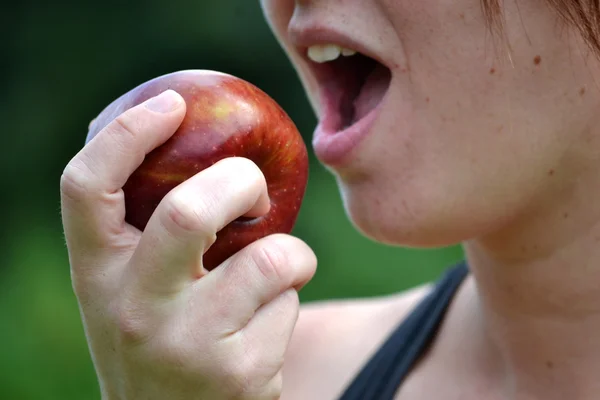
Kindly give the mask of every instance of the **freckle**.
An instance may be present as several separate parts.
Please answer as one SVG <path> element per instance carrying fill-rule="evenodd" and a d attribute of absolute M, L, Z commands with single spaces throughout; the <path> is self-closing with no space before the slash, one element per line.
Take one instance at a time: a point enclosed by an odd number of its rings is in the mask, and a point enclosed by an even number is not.
<path fill-rule="evenodd" d="M 555 172 L 554 169 L 552 169 L 548 171 L 548 175 L 551 176 L 553 176 Z"/>
<path fill-rule="evenodd" d="M 495 68 L 492 67 L 489 72 L 490 74 L 494 74 L 496 72 Z"/>
<path fill-rule="evenodd" d="M 460 19 L 463 19 L 464 21 L 465 17 L 464 13 L 460 13 L 459 15 Z"/>
<path fill-rule="evenodd" d="M 554 365 L 552 361 L 548 361 L 547 360 L 546 365 L 548 369 L 553 369 L 554 367 Z"/>
<path fill-rule="evenodd" d="M 567 219 L 569 217 L 569 213 L 564 213 L 563 216 L 563 218 Z"/>
<path fill-rule="evenodd" d="M 541 56 L 537 55 L 535 56 L 533 61 L 535 65 L 539 65 L 541 62 Z"/>
<path fill-rule="evenodd" d="M 425 97 L 427 98 L 425 99 L 428 104 L 430 102 L 430 98 L 429 97 Z"/>
<path fill-rule="evenodd" d="M 584 95 L 586 91 L 585 87 L 582 87 L 579 92 L 580 96 L 583 96 Z"/>

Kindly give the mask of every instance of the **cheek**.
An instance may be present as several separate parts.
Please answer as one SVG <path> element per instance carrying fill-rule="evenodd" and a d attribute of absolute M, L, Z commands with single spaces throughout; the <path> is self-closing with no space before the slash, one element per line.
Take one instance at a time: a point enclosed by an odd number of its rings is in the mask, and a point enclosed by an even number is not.
<path fill-rule="evenodd" d="M 400 87 L 391 92 L 390 101 L 377 124 L 374 132 L 362 148 L 352 172 L 339 173 L 339 181 L 347 213 L 356 227 L 368 237 L 389 244 L 420 247 L 447 246 L 499 229 L 513 219 L 537 197 L 544 193 L 548 175 L 561 155 L 560 142 L 552 139 L 552 133 L 541 129 L 533 129 L 525 117 L 514 112 L 511 120 L 496 115 L 484 106 L 476 113 L 449 103 L 444 107 L 439 107 L 432 91 L 430 100 L 419 103 L 413 99 L 407 100 L 407 91 Z M 484 94 L 479 94 L 479 99 L 489 98 Z M 494 100 L 492 95 L 488 100 L 492 105 Z M 440 98 L 446 97 L 443 93 L 437 93 Z"/>
<path fill-rule="evenodd" d="M 440 247 L 456 244 L 476 236 L 484 235 L 508 222 L 515 208 L 510 205 L 516 203 L 506 196 L 499 197 L 479 192 L 477 188 L 478 177 L 462 175 L 466 184 L 457 184 L 457 174 L 436 174 L 445 180 L 438 182 L 427 178 L 423 170 L 410 181 L 401 182 L 392 174 L 382 172 L 377 179 L 365 180 L 358 182 L 341 182 L 340 186 L 345 208 L 349 218 L 357 229 L 366 236 L 381 243 L 421 248 Z"/>

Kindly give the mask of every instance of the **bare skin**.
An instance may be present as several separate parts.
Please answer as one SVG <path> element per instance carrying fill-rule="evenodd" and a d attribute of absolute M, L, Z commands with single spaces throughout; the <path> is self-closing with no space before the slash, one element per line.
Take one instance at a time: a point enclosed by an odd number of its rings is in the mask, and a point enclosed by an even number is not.
<path fill-rule="evenodd" d="M 563 26 L 543 0 L 504 1 L 505 41 L 490 35 L 477 0 L 261 0 L 267 21 L 297 70 L 318 116 L 322 119 L 322 101 L 311 63 L 301 50 L 324 33 L 353 42 L 380 59 L 393 75 L 371 131 L 343 161 L 326 166 L 336 177 L 348 216 L 364 235 L 390 245 L 428 247 L 462 243 L 472 272 L 455 297 L 434 344 L 397 392 L 398 400 L 565 400 L 596 400 L 600 391 L 600 283 L 600 91 L 600 63 L 573 29 Z M 69 162 L 61 180 L 62 212 L 73 280 L 103 399 L 334 400 L 391 331 L 427 293 L 427 286 L 381 299 L 299 305 L 297 293 L 313 276 L 317 261 L 309 246 L 288 235 L 273 235 L 251 245 L 208 274 L 203 269 L 200 256 L 224 224 L 240 215 L 261 214 L 269 205 L 263 173 L 247 159 L 224 160 L 182 184 L 162 202 L 144 233 L 124 223 L 123 184 L 145 155 L 172 135 L 187 110 L 181 98 L 173 91 L 122 114 Z"/>
<path fill-rule="evenodd" d="M 357 42 L 386 62 L 392 73 L 390 88 L 371 133 L 344 163 L 326 166 L 336 175 L 349 217 L 365 235 L 382 242 L 411 246 L 432 246 L 463 243 L 472 274 L 461 289 L 434 346 L 400 389 L 398 399 L 488 399 L 596 399 L 600 390 L 597 372 L 600 368 L 600 289 L 600 184 L 599 63 L 573 28 L 564 26 L 545 2 L 537 0 L 503 2 L 506 39 L 490 36 L 477 0 L 441 1 L 334 0 L 261 1 L 268 22 L 299 73 L 318 116 L 322 111 L 317 85 L 310 62 L 296 45 L 319 44 L 317 32 L 330 31 Z M 313 307 L 309 319 L 301 313 L 297 329 L 305 333 L 293 339 L 287 360 L 309 359 L 310 344 L 318 339 L 315 327 L 327 320 L 333 309 Z M 384 318 L 361 325 L 346 335 L 368 338 L 361 354 L 369 353 L 388 327 Z M 306 369 L 297 365 L 287 367 L 286 382 L 298 382 L 311 376 L 321 357 L 330 356 L 322 351 L 315 351 Z M 408 305 L 401 299 L 372 305 L 374 311 L 396 306 L 400 317 Z M 313 391 L 305 395 L 333 399 L 341 384 L 336 378 L 320 397 Z M 337 324 L 354 326 L 353 312 L 347 309 L 336 318 Z M 302 398 L 303 383 L 285 392 L 284 399 Z M 342 363 L 347 378 L 358 366 Z M 324 349 L 341 339 L 333 337 Z"/>
<path fill-rule="evenodd" d="M 423 285 L 401 294 L 367 301 L 356 300 L 338 301 L 305 305 L 301 308 L 300 315 L 286 357 L 283 371 L 285 382 L 282 399 L 291 400 L 311 398 L 336 399 L 366 361 L 378 348 L 397 325 L 430 290 L 430 285 Z"/>

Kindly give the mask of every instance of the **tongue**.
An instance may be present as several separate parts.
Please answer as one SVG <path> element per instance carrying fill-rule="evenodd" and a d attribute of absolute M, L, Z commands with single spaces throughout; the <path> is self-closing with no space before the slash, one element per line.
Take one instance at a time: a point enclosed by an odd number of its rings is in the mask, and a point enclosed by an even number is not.
<path fill-rule="evenodd" d="M 370 73 L 363 85 L 358 96 L 354 102 L 354 120 L 357 121 L 365 116 L 376 107 L 383 98 L 389 86 L 390 80 L 390 73 L 389 69 L 380 64 Z"/>

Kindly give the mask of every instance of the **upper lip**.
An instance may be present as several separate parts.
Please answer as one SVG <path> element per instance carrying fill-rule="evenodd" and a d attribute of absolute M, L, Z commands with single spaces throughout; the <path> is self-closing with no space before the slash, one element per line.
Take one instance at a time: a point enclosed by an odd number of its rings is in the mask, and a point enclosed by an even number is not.
<path fill-rule="evenodd" d="M 385 54 L 374 51 L 372 47 L 360 40 L 355 39 L 352 34 L 344 33 L 347 28 L 337 29 L 332 26 L 296 19 L 289 22 L 287 35 L 288 41 L 302 61 L 298 66 L 301 78 L 305 85 L 309 99 L 319 119 L 324 118 L 328 105 L 332 102 L 331 92 L 326 89 L 331 80 L 336 80 L 336 72 L 330 68 L 330 63 L 320 64 L 314 62 L 307 56 L 307 48 L 316 45 L 334 44 L 341 47 L 354 50 L 363 55 L 370 58 L 392 70 L 393 61 L 385 58 Z"/>
<path fill-rule="evenodd" d="M 309 47 L 314 45 L 333 44 L 346 48 L 354 50 L 370 58 L 391 69 L 392 62 L 386 59 L 379 54 L 376 53 L 365 44 L 340 31 L 335 30 L 329 27 L 318 25 L 303 25 L 291 23 L 288 28 L 288 36 L 291 43 L 293 44 L 300 55 L 307 59 L 306 51 Z"/>

